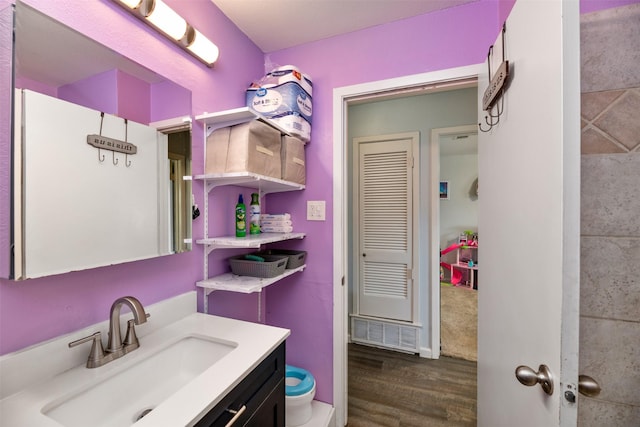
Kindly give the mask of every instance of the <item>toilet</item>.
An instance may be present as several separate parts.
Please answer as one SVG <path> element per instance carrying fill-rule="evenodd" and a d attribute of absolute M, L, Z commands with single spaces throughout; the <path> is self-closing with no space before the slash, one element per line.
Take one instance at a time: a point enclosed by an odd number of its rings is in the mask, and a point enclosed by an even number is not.
<path fill-rule="evenodd" d="M 312 408 L 311 403 L 315 395 L 316 387 L 315 380 L 311 373 L 304 369 L 286 364 L 285 375 L 285 402 L 286 418 L 285 423 L 287 427 L 293 427 L 300 426 L 308 422 L 312 416 Z"/>

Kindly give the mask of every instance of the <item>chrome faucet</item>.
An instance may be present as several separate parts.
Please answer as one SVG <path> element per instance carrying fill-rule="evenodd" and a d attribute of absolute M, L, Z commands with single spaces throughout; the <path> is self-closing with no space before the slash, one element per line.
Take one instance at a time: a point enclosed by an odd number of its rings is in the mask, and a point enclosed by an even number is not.
<path fill-rule="evenodd" d="M 134 325 L 145 323 L 150 315 L 146 313 L 140 301 L 131 296 L 126 296 L 117 299 L 112 305 L 110 311 L 109 336 L 106 352 L 102 345 L 101 333 L 97 332 L 87 337 L 72 342 L 68 344 L 70 348 L 86 342 L 92 341 L 91 350 L 86 364 L 87 368 L 94 368 L 99 367 L 123 356 L 139 347 L 139 342 L 136 335 Z M 135 317 L 127 322 L 127 332 L 124 340 L 122 341 L 120 323 L 120 312 L 123 304 L 128 306 Z"/>

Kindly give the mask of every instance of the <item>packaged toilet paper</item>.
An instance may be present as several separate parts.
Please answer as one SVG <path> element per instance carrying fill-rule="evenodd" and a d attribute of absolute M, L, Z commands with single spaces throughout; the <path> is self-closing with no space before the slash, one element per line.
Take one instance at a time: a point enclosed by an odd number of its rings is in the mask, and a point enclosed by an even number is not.
<path fill-rule="evenodd" d="M 313 108 L 312 103 L 312 82 L 309 76 L 304 74 L 295 67 L 290 65 L 276 68 L 270 72 L 259 81 L 253 84 L 246 92 L 246 105 L 259 114 L 275 122 L 286 131 L 306 142 L 310 141 Z"/>

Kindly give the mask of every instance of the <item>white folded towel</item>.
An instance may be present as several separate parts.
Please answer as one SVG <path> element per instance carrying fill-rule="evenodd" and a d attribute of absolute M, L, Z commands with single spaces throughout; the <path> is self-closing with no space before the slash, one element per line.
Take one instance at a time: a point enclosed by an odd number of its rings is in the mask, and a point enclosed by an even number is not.
<path fill-rule="evenodd" d="M 287 226 L 292 226 L 292 221 L 288 220 L 262 220 L 261 218 L 261 225 L 264 226 L 274 226 L 278 227 Z"/>
<path fill-rule="evenodd" d="M 292 216 L 288 213 L 284 213 L 282 214 L 261 214 L 261 220 L 263 221 L 267 220 L 268 221 L 279 221 L 290 220 Z"/>
<path fill-rule="evenodd" d="M 262 226 L 261 228 L 261 232 L 266 233 L 289 233 L 293 231 L 293 227 L 289 226 L 275 227 L 277 226 Z"/>

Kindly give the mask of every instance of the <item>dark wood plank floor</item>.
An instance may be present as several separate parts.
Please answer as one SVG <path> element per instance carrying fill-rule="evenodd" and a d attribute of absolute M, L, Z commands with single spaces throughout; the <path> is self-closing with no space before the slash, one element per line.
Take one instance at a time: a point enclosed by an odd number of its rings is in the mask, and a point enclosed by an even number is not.
<path fill-rule="evenodd" d="M 407 354 L 355 344 L 349 344 L 348 351 L 348 427 L 401 427 L 476 426 L 476 363 L 460 359 L 442 357 L 437 360 L 421 358 L 416 355 Z"/>

